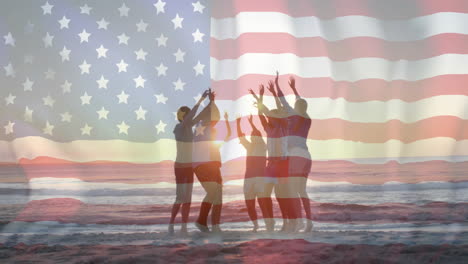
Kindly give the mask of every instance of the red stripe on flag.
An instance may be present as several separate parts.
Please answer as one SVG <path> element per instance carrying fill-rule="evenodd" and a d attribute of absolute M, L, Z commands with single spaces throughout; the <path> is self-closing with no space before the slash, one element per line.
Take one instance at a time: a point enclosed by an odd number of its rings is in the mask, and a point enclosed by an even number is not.
<path fill-rule="evenodd" d="M 218 40 L 211 37 L 210 48 L 211 57 L 221 60 L 226 59 L 237 59 L 242 55 L 248 53 L 270 53 L 274 54 L 287 53 L 291 53 L 301 57 L 328 57 L 334 61 L 344 61 L 364 57 L 373 57 L 382 58 L 393 61 L 398 60 L 417 60 L 424 59 L 444 54 L 468 54 L 467 44 L 468 40 L 467 35 L 449 33 L 436 35 L 422 40 L 405 42 L 393 42 L 371 37 L 358 37 L 337 41 L 328 41 L 320 37 L 297 38 L 286 33 L 246 33 L 235 39 L 230 39 Z"/>
<path fill-rule="evenodd" d="M 212 13 L 212 17 L 217 18 L 222 18 L 233 17 L 241 12 L 280 12 L 294 17 L 315 16 L 325 19 L 331 19 L 336 17 L 357 15 L 364 16 L 376 17 L 380 19 L 404 19 L 433 14 L 440 12 L 449 12 L 468 13 L 468 3 L 464 0 L 420 0 L 410 1 L 404 0 L 398 1 L 394 0 L 390 1 L 360 0 L 330 0 L 326 1 L 318 0 L 297 0 L 293 1 L 287 0 L 237 0 L 235 1 L 213 1 Z"/>
<path fill-rule="evenodd" d="M 343 98 L 351 102 L 362 102 L 375 100 L 382 101 L 386 101 L 394 99 L 410 102 L 441 95 L 464 95 L 468 96 L 468 89 L 465 87 L 468 82 L 468 75 L 443 75 L 417 81 L 407 81 L 401 80 L 387 81 L 380 79 L 366 79 L 355 82 L 341 81 L 335 81 L 329 78 L 304 78 L 292 75 L 296 78 L 296 86 L 301 96 L 305 98 L 320 98 L 325 97 L 333 99 L 339 98 Z M 266 84 L 275 77 L 270 75 L 248 74 L 234 80 L 212 81 L 212 87 L 217 93 L 217 100 L 234 100 L 242 96 L 249 95 L 248 89 L 253 88 L 256 92 L 258 84 Z M 285 76 L 280 76 L 280 85 L 286 95 L 293 93 L 288 87 L 288 78 Z"/>

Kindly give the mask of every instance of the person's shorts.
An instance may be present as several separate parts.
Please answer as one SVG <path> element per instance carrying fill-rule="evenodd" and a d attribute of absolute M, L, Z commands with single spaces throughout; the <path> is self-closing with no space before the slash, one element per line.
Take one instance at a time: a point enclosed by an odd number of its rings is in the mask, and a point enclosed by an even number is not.
<path fill-rule="evenodd" d="M 296 156 L 292 156 L 290 157 L 289 158 L 289 176 L 292 177 L 303 177 L 307 178 L 311 169 L 312 162 L 310 158 L 300 157 Z"/>
<path fill-rule="evenodd" d="M 288 159 L 270 159 L 267 164 L 266 171 L 266 175 L 267 177 L 278 178 L 288 177 L 289 162 Z"/>
<path fill-rule="evenodd" d="M 174 170 L 176 182 L 176 184 L 182 184 L 193 183 L 194 179 L 193 172 L 193 168 L 191 167 L 179 167 L 181 168 L 175 167 Z"/>
<path fill-rule="evenodd" d="M 220 164 L 217 162 L 209 162 L 211 163 L 201 164 L 194 168 L 194 171 L 197 178 L 200 182 L 215 182 L 221 184 L 222 184 L 222 179 L 220 169 Z"/>
<path fill-rule="evenodd" d="M 265 186 L 266 182 L 265 181 L 265 177 L 261 176 L 262 177 L 252 177 L 244 179 L 244 183 L 243 188 L 244 193 L 252 193 L 256 194 L 265 192 Z"/>

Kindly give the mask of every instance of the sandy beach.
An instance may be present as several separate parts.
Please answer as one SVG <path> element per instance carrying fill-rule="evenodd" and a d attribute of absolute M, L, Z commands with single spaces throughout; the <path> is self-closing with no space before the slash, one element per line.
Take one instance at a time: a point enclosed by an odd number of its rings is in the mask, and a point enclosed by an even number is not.
<path fill-rule="evenodd" d="M 28 245 L 21 243 L 14 246 L 0 245 L 0 262 L 5 263 L 28 263 L 34 261 L 34 263 L 465 263 L 468 256 L 468 245 L 451 245 L 447 244 L 435 245 L 411 245 L 400 243 L 391 243 L 383 245 L 372 245 L 363 240 L 361 244 L 339 244 L 312 242 L 302 239 L 258 239 L 246 242 L 236 242 L 231 240 L 236 236 L 228 233 L 221 236 L 206 236 L 192 233 L 189 239 L 194 239 L 187 243 L 177 243 L 177 239 L 172 243 L 158 246 L 158 239 L 152 240 L 157 234 L 147 234 L 139 238 L 148 238 L 146 242 L 142 241 L 136 244 L 121 245 L 126 239 L 119 235 L 115 235 L 108 238 L 114 240 L 113 244 L 100 243 L 102 238 L 95 240 L 96 245 L 60 245 L 32 244 Z M 356 239 L 361 234 L 345 234 Z M 124 238 L 118 244 L 114 244 L 120 238 Z M 343 234 L 329 234 L 343 237 Z"/>

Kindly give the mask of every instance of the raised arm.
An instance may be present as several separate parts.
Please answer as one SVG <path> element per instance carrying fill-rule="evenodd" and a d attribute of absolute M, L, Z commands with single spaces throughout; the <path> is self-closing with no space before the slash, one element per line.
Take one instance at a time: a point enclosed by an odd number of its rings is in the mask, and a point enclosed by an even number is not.
<path fill-rule="evenodd" d="M 199 107 L 199 106 L 206 98 L 211 93 L 211 89 L 209 89 L 203 92 L 202 96 L 192 110 L 196 109 L 195 110 L 192 117 L 195 115 L 196 111 Z M 203 118 L 202 113 L 209 107 L 211 107 L 211 105 L 210 105 L 212 101 L 210 99 L 210 103 L 194 118 L 189 120 L 193 121 L 192 122 L 192 124 L 196 124 Z"/>
<path fill-rule="evenodd" d="M 278 99 L 278 94 L 276 92 L 274 88 L 274 83 L 271 81 L 269 81 L 267 89 L 271 92 L 274 97 L 277 108 L 277 109 L 281 109 L 282 107 L 282 105 L 279 98 Z"/>
<path fill-rule="evenodd" d="M 251 114 L 248 119 L 249 122 L 251 126 L 253 131 L 259 133 L 261 132 L 258 130 L 253 122 L 253 117 Z"/>
<path fill-rule="evenodd" d="M 226 136 L 224 140 L 226 142 L 228 141 L 231 135 L 231 129 L 229 121 L 229 117 L 227 112 L 226 111 L 224 115 L 226 127 L 227 127 L 227 132 Z"/>
<path fill-rule="evenodd" d="M 237 128 L 237 134 L 239 138 L 244 136 L 244 133 L 242 132 L 241 125 L 241 118 L 239 115 L 236 120 Z"/>
<path fill-rule="evenodd" d="M 182 121 L 182 123 L 187 124 L 196 124 L 198 121 L 196 123 L 194 117 L 197 112 L 200 105 L 206 98 L 208 95 L 208 90 L 206 90 L 202 95 L 198 101 L 185 117 Z"/>
<path fill-rule="evenodd" d="M 294 77 L 291 76 L 289 79 L 289 85 L 290 87 L 293 91 L 296 97 L 296 100 L 301 98 L 301 97 L 298 92 L 295 85 L 295 81 Z"/>
<path fill-rule="evenodd" d="M 246 138 L 245 140 L 245 135 L 242 131 L 241 126 L 241 118 L 239 115 L 236 120 L 237 126 L 237 131 L 238 137 L 239 139 L 241 144 L 246 148 L 249 143 L 249 142 Z"/>
<path fill-rule="evenodd" d="M 286 111 L 290 112 L 294 110 L 293 109 L 289 104 L 286 99 L 283 92 L 282 91 L 279 85 L 279 73 L 277 70 L 276 74 L 275 83 L 277 91 L 278 97 Z"/>
<path fill-rule="evenodd" d="M 262 102 L 259 102 L 257 106 L 258 108 L 258 115 L 260 119 L 261 123 L 265 130 L 272 127 L 271 125 L 268 121 L 263 112 L 262 109 L 264 106 Z"/>

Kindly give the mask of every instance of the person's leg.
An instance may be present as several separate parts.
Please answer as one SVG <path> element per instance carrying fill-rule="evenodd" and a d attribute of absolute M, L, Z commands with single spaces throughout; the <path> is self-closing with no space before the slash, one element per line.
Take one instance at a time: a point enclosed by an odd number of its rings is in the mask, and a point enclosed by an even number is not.
<path fill-rule="evenodd" d="M 221 222 L 221 214 L 223 202 L 222 199 L 222 184 L 216 183 L 215 188 L 216 188 L 215 193 L 215 197 L 213 201 L 213 208 L 211 214 L 212 219 L 211 220 L 212 228 L 212 232 L 221 232 L 220 226 Z"/>
<path fill-rule="evenodd" d="M 294 184 L 299 196 L 302 203 L 306 217 L 306 227 L 304 231 L 306 232 L 310 232 L 313 226 L 312 221 L 312 219 L 310 201 L 306 190 L 307 178 L 304 176 L 300 177 L 294 177 L 291 179 L 293 183 Z"/>
<path fill-rule="evenodd" d="M 184 195 L 185 183 L 183 183 L 183 178 L 184 176 L 183 169 L 179 168 L 174 168 L 174 171 L 176 179 L 176 198 L 171 211 L 171 216 L 168 228 L 168 232 L 172 234 L 173 232 L 174 234 L 174 227 L 175 219 L 177 215 L 182 203 L 183 203 Z"/>
<path fill-rule="evenodd" d="M 207 226 L 207 221 L 208 215 L 212 207 L 213 201 L 216 199 L 217 195 L 217 184 L 213 182 L 201 182 L 202 187 L 203 187 L 206 192 L 206 194 L 202 202 L 200 211 L 199 216 L 196 222 L 204 226 Z"/>
<path fill-rule="evenodd" d="M 266 227 L 267 231 L 271 232 L 274 231 L 274 224 L 275 226 L 274 218 L 272 200 L 271 195 L 273 190 L 274 184 L 274 183 L 269 182 L 267 183 L 263 181 L 264 186 L 263 190 L 265 190 L 263 192 L 258 194 L 258 201 L 262 212 Z"/>
<path fill-rule="evenodd" d="M 187 225 L 189 217 L 191 205 L 192 192 L 193 188 L 193 183 L 187 183 L 185 187 L 184 196 L 184 201 L 182 205 L 181 213 L 182 215 L 182 219 L 181 232 L 183 233 L 187 233 Z"/>
<path fill-rule="evenodd" d="M 258 228 L 257 215 L 255 207 L 255 200 L 256 196 L 255 191 L 255 179 L 253 178 L 246 178 L 248 179 L 244 179 L 244 194 L 245 202 L 247 209 L 248 215 L 254 226 L 254 227 L 253 231 L 256 232 Z"/>
<path fill-rule="evenodd" d="M 209 168 L 211 169 L 210 173 L 210 178 L 215 185 L 215 196 L 213 202 L 212 219 L 211 224 L 212 222 L 212 232 L 221 232 L 220 226 L 221 222 L 221 214 L 223 202 L 222 198 L 223 192 L 222 193 L 223 189 L 220 167 L 215 165 Z"/>
<path fill-rule="evenodd" d="M 275 195 L 279 206 L 283 221 L 283 224 L 280 230 L 282 232 L 287 230 L 289 214 L 288 214 L 287 193 L 287 187 L 284 181 L 281 180 L 278 184 L 275 185 Z"/>

